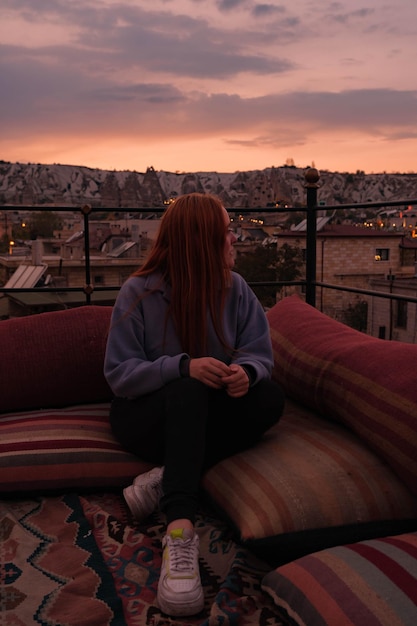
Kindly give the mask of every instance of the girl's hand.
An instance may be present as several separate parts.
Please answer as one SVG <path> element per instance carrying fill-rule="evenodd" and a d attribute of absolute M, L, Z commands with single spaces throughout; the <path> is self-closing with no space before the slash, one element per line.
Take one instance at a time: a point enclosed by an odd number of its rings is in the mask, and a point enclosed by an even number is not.
<path fill-rule="evenodd" d="M 227 386 L 223 379 L 226 379 L 233 373 L 232 366 L 230 367 L 223 362 L 213 357 L 203 357 L 199 358 L 193 358 L 190 360 L 189 373 L 190 377 L 198 379 L 201 382 L 212 388 L 217 389 L 223 388 Z"/>
<path fill-rule="evenodd" d="M 240 397 L 246 395 L 249 389 L 250 383 L 248 374 L 242 366 L 233 364 L 229 367 L 230 373 L 222 378 L 223 382 L 226 387 L 227 392 L 229 396 L 234 397 Z"/>

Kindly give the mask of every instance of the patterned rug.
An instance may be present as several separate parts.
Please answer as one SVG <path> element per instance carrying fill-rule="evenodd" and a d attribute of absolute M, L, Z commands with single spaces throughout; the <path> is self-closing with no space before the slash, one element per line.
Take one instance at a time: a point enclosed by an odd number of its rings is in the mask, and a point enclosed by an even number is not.
<path fill-rule="evenodd" d="M 235 543 L 227 526 L 207 512 L 200 514 L 196 525 L 200 540 L 200 568 L 205 595 L 205 608 L 200 614 L 191 618 L 170 618 L 161 613 L 155 601 L 161 558 L 161 541 L 165 528 L 162 516 L 155 513 L 144 526 L 134 522 L 122 498 L 116 494 L 102 494 L 83 496 L 69 494 L 64 496 L 0 502 L 0 626 L 9 626 L 158 626 L 180 625 L 185 626 L 266 626 L 283 624 L 275 604 L 260 588 L 260 580 L 270 568 L 245 549 Z"/>

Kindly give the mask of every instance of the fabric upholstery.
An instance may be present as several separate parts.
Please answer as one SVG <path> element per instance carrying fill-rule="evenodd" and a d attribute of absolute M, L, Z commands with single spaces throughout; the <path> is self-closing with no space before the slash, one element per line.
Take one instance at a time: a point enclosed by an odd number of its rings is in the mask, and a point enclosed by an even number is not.
<path fill-rule="evenodd" d="M 342 422 L 359 435 L 361 439 L 386 460 L 413 492 L 417 495 L 417 386 L 416 382 L 417 360 L 417 345 L 379 339 L 366 335 L 330 318 L 304 302 L 298 296 L 294 295 L 285 298 L 268 311 L 275 360 L 274 376 L 282 385 L 289 396 L 327 417 Z"/>
<path fill-rule="evenodd" d="M 282 610 L 284 619 L 289 616 L 293 625 L 307 626 L 415 626 L 417 622 L 417 533 L 409 533 L 350 544 L 336 547 L 309 555 L 277 568 L 263 578 L 262 587 Z"/>
<path fill-rule="evenodd" d="M 0 422 L 0 492 L 14 494 L 21 492 L 45 492 L 76 489 L 109 488 L 119 488 L 128 485 L 136 475 L 148 470 L 151 466 L 125 451 L 114 438 L 111 432 L 109 421 L 109 403 L 77 405 L 63 409 L 47 409 L 35 412 L 15 412 L 2 415 Z"/>
<path fill-rule="evenodd" d="M 140 523 L 132 516 L 121 494 L 107 492 L 90 494 L 68 493 L 45 497 L 0 500 L 0 589 L 1 595 L 0 626 L 255 626 L 280 625 L 279 609 L 268 594 L 260 590 L 260 583 L 267 570 L 264 564 L 232 539 L 229 527 L 205 510 L 197 513 L 196 526 L 200 543 L 199 565 L 205 601 L 203 611 L 195 616 L 172 618 L 161 612 L 156 599 L 162 554 L 162 543 L 166 530 L 165 516 L 158 511 Z"/>
<path fill-rule="evenodd" d="M 86 305 L 78 308 L 38 314 L 5 320 L 0 323 L 0 344 L 1 348 L 0 369 L 1 392 L 0 399 L 0 423 L 2 418 L 1 413 L 16 410 L 21 411 L 27 409 L 74 405 L 81 403 L 105 401 L 111 399 L 111 393 L 103 374 L 103 363 L 107 332 L 110 321 L 111 306 Z"/>
<path fill-rule="evenodd" d="M 266 558 L 272 549 L 283 559 L 325 547 L 339 543 L 343 537 L 350 541 L 380 534 L 384 527 L 391 528 L 400 522 L 417 519 L 417 500 L 387 464 L 354 434 L 342 425 L 317 416 L 311 410 L 297 406 L 293 401 L 289 399 L 280 422 L 267 433 L 259 444 L 217 464 L 206 473 L 203 479 L 203 485 L 210 498 L 230 521 L 238 532 L 240 539 Z M 398 528 L 410 528 L 399 523 Z"/>

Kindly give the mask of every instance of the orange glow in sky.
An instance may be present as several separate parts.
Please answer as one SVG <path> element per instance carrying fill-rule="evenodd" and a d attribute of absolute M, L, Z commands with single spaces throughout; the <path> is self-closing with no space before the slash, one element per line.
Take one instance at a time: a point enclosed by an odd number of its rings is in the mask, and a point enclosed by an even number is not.
<path fill-rule="evenodd" d="M 36 4 L 31 0 L 0 4 L 0 88 L 0 159 L 6 161 L 71 164 L 105 169 L 145 171 L 148 166 L 167 171 L 207 171 L 230 172 L 284 165 L 289 159 L 300 167 L 312 165 L 324 171 L 417 172 L 417 94 L 415 77 L 417 62 L 417 4 L 415 0 L 352 0 L 348 3 L 302 0 L 293 3 L 259 2 L 251 0 L 117 0 Z"/>

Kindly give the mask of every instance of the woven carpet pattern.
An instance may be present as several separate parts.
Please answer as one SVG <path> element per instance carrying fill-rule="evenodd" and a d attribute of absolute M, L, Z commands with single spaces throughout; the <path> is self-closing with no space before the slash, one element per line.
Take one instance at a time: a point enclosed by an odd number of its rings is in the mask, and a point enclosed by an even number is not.
<path fill-rule="evenodd" d="M 210 514 L 199 515 L 197 525 L 200 541 L 200 566 L 206 601 L 202 614 L 189 618 L 170 618 L 161 613 L 155 601 L 161 558 L 161 544 L 164 528 L 162 516 L 154 513 L 146 525 L 137 525 L 132 519 L 122 497 L 113 493 L 80 496 L 74 494 L 5 502 L 0 502 L 0 622 L 2 626 L 131 626 L 179 624 L 184 625 L 223 625 L 262 626 L 285 624 L 278 616 L 278 609 L 268 594 L 262 591 L 260 583 L 269 568 L 246 550 L 235 543 L 225 525 Z"/>

